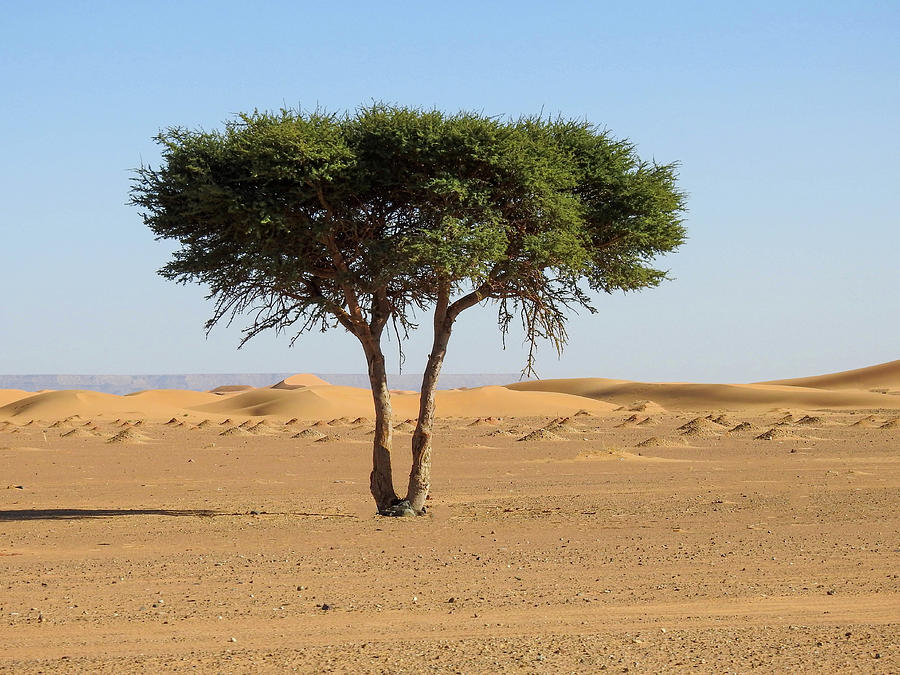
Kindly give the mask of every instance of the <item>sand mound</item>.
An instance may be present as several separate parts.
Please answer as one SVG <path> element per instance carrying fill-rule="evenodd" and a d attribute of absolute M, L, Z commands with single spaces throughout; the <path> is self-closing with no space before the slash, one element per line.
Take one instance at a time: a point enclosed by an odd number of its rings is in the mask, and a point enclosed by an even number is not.
<path fill-rule="evenodd" d="M 291 438 L 297 438 L 310 439 L 317 440 L 325 437 L 326 435 L 317 430 L 312 428 L 308 428 L 304 430 L 292 435 Z"/>
<path fill-rule="evenodd" d="M 269 434 L 278 432 L 279 428 L 275 427 L 263 420 L 256 423 L 248 427 L 247 426 L 247 431 L 256 434 Z"/>
<path fill-rule="evenodd" d="M 754 437 L 754 440 L 761 440 L 766 441 L 790 439 L 796 437 L 790 432 L 782 428 L 774 427 Z"/>
<path fill-rule="evenodd" d="M 145 442 L 151 439 L 130 427 L 121 431 L 108 439 L 106 442 L 112 444 L 136 444 Z"/>
<path fill-rule="evenodd" d="M 887 421 L 878 428 L 885 429 L 895 429 L 900 428 L 900 418 L 895 418 L 895 419 Z"/>
<path fill-rule="evenodd" d="M 546 428 L 542 428 L 533 431 L 518 439 L 518 441 L 522 442 L 546 440 L 564 440 L 559 436 Z"/>
<path fill-rule="evenodd" d="M 397 431 L 407 433 L 415 431 L 417 425 L 411 420 L 407 420 L 398 424 L 393 427 L 394 431 Z"/>
<path fill-rule="evenodd" d="M 94 438 L 98 435 L 82 427 L 72 429 L 61 434 L 60 433 L 60 437 L 69 438 Z"/>
<path fill-rule="evenodd" d="M 769 384 L 830 390 L 857 389 L 855 390 L 891 389 L 900 388 L 900 360 L 889 362 L 863 368 L 822 375 L 765 382 L 759 384 Z"/>
<path fill-rule="evenodd" d="M 804 415 L 794 423 L 800 425 L 815 425 L 822 424 L 823 422 L 822 418 L 817 416 Z"/>
<path fill-rule="evenodd" d="M 626 407 L 629 411 L 638 412 L 644 412 L 663 413 L 667 412 L 664 408 L 654 401 L 648 400 L 642 400 L 640 401 L 636 401 Z"/>
<path fill-rule="evenodd" d="M 656 437 L 650 437 L 643 441 L 637 443 L 635 447 L 645 448 L 646 447 L 682 447 L 684 444 L 674 440 Z"/>
<path fill-rule="evenodd" d="M 226 429 L 219 433 L 220 436 L 253 436 L 250 432 L 242 428 L 235 426 Z"/>
<path fill-rule="evenodd" d="M 470 427 L 493 427 L 497 426 L 500 422 L 500 420 L 492 417 L 486 418 L 477 418 L 472 422 L 467 425 Z"/>
<path fill-rule="evenodd" d="M 744 421 L 727 430 L 729 434 L 747 432 L 752 429 L 752 425 L 748 421 Z"/>
<path fill-rule="evenodd" d="M 675 429 L 683 434 L 681 435 L 696 437 L 716 437 L 722 429 L 721 425 L 714 422 L 707 417 L 697 417 Z"/>
<path fill-rule="evenodd" d="M 277 383 L 270 388 L 275 389 L 292 390 L 312 386 L 330 385 L 328 382 L 310 373 L 304 373 L 291 376 Z"/>
<path fill-rule="evenodd" d="M 567 417 L 559 417 L 553 420 L 543 427 L 545 430 L 556 433 L 569 433 L 581 431 L 573 422 L 571 417 L 565 416 Z"/>
<path fill-rule="evenodd" d="M 707 415 L 707 419 L 720 426 L 726 427 L 730 427 L 734 426 L 735 422 L 726 416 L 722 414 L 711 414 Z"/>
<path fill-rule="evenodd" d="M 855 427 L 873 427 L 878 426 L 878 422 L 874 415 L 867 415 L 851 423 L 850 426 Z"/>
<path fill-rule="evenodd" d="M 682 436 L 697 438 L 716 438 L 719 434 L 707 428 L 691 428 L 682 432 Z"/>
<path fill-rule="evenodd" d="M 644 420 L 636 414 L 632 414 L 621 422 L 620 424 L 616 425 L 615 424 L 616 428 L 623 428 L 628 427 L 635 426 L 639 424 Z"/>

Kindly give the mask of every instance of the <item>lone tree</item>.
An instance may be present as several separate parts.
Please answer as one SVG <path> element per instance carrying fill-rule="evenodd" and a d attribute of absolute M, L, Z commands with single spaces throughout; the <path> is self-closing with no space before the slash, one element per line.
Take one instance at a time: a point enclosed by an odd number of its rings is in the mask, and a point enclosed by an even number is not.
<path fill-rule="evenodd" d="M 454 323 L 462 311 L 489 300 L 496 304 L 502 333 L 519 316 L 530 347 L 525 371 L 532 371 L 536 339 L 549 340 L 559 351 L 566 342 L 566 310 L 579 307 L 594 311 L 588 291 L 631 291 L 658 285 L 667 274 L 650 266 L 656 256 L 675 250 L 684 241 L 684 196 L 676 187 L 675 165 L 641 161 L 633 146 L 584 121 L 535 117 L 507 120 L 466 112 L 451 114 L 374 103 L 351 114 L 289 111 L 242 114 L 217 132 L 170 128 L 155 137 L 162 150 L 162 166 L 138 168 L 130 197 L 157 238 L 177 240 L 181 247 L 159 274 L 180 283 L 196 282 L 207 285 L 216 308 L 206 328 L 249 314 L 241 344 L 267 329 L 293 332 L 293 341 L 308 330 L 342 327 L 359 339 L 366 357 L 376 417 L 370 488 L 379 512 L 386 515 L 422 514 L 429 488 L 436 385 Z M 424 372 L 417 425 L 412 440 L 412 465 L 405 499 L 399 499 L 391 477 L 392 412 L 381 339 L 389 324 L 406 333 L 416 312 L 432 311 L 433 346 Z"/>

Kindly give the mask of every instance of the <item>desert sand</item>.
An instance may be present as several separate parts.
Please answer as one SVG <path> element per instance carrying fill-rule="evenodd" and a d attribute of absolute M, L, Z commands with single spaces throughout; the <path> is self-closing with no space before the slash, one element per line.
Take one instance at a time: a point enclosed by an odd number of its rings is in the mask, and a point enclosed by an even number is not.
<path fill-rule="evenodd" d="M 644 383 L 596 378 L 539 381 L 438 393 L 432 493 L 425 518 L 376 517 L 368 490 L 373 406 L 368 392 L 299 375 L 265 388 L 221 387 L 212 392 L 156 390 L 118 396 L 86 391 L 0 392 L 0 672 L 286 672 L 423 673 L 764 672 L 900 672 L 900 361 L 844 373 L 755 384 Z M 395 482 L 405 486 L 416 394 L 395 393 Z"/>

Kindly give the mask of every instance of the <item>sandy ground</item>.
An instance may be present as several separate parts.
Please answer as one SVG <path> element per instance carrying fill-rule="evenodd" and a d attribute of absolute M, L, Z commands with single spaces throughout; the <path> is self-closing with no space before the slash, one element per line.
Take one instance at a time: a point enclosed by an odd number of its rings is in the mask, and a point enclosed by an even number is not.
<path fill-rule="evenodd" d="M 900 425 L 897 408 L 818 411 L 797 409 L 669 411 L 648 403 L 631 410 L 604 405 L 555 425 L 550 415 L 475 421 L 474 416 L 440 419 L 428 516 L 406 520 L 377 517 L 367 489 L 372 425 L 366 421 L 233 417 L 190 411 L 166 425 L 161 417 L 123 418 L 117 409 L 55 419 L 7 413 L 0 442 L 0 672 L 173 672 L 536 673 L 599 672 L 900 672 Z M 395 479 L 401 488 L 409 466 L 408 433 L 396 432 Z M 552 437 L 519 441 L 543 427 Z M 181 405 L 206 403 L 185 394 Z"/>

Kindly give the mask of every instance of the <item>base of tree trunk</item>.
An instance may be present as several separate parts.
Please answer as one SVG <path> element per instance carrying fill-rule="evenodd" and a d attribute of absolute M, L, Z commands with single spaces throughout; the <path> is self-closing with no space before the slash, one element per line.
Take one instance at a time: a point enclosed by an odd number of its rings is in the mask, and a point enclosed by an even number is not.
<path fill-rule="evenodd" d="M 378 511 L 378 515 L 389 517 L 408 517 L 425 515 L 426 511 L 426 506 L 422 507 L 421 511 L 417 511 L 412 508 L 408 500 L 404 499 L 402 500 L 397 500 L 389 506 Z"/>

